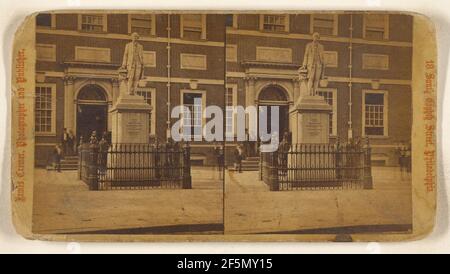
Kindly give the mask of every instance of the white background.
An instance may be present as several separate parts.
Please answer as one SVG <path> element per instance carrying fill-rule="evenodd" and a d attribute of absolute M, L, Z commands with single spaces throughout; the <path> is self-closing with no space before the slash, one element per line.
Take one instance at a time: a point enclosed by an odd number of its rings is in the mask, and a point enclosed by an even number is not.
<path fill-rule="evenodd" d="M 225 1 L 203 0 L 172 0 L 140 0 L 110 1 L 90 0 L 0 0 L 0 150 L 5 153 L 0 158 L 0 253 L 114 253 L 118 252 L 131 253 L 231 253 L 237 252 L 244 253 L 375 253 L 450 253 L 449 213 L 448 204 L 450 192 L 446 179 L 450 174 L 448 166 L 450 156 L 444 157 L 450 151 L 449 129 L 450 99 L 446 95 L 449 83 L 447 77 L 448 72 L 450 36 L 450 0 L 343 0 L 339 1 L 333 0 L 265 0 L 229 0 Z M 10 205 L 10 102 L 11 56 L 14 32 L 25 17 L 34 12 L 55 9 L 75 9 L 77 8 L 152 9 L 172 9 L 185 10 L 189 9 L 256 10 L 384 10 L 417 12 L 428 16 L 434 21 L 437 30 L 439 67 L 438 72 L 438 120 L 439 124 L 438 135 L 438 201 L 437 222 L 433 233 L 421 241 L 397 243 L 234 243 L 70 243 L 35 241 L 26 240 L 15 233 L 11 220 Z"/>

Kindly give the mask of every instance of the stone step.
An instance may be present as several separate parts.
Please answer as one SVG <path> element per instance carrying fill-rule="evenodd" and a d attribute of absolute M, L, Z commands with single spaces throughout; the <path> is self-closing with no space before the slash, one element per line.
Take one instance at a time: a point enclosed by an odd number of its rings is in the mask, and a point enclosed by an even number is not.
<path fill-rule="evenodd" d="M 246 157 L 246 159 L 244 160 L 251 161 L 258 161 L 259 162 L 260 161 L 260 157 L 258 156 L 254 156 L 250 157 Z"/>
<path fill-rule="evenodd" d="M 66 155 L 62 157 L 66 158 L 77 158 L 80 156 L 78 155 Z"/>
<path fill-rule="evenodd" d="M 241 170 L 244 171 L 259 171 L 259 168 L 245 167 L 243 166 Z M 234 172 L 238 170 L 233 167 L 231 167 L 227 169 L 230 171 L 234 171 Z"/>
<path fill-rule="evenodd" d="M 63 159 L 65 160 L 61 160 L 61 163 L 65 163 L 78 164 L 79 161 L 77 160 L 69 160 Z"/>
<path fill-rule="evenodd" d="M 78 169 L 78 168 L 69 167 L 63 166 L 61 164 L 61 170 L 74 171 Z M 51 167 L 47 167 L 47 170 L 51 171 L 56 170 L 55 168 Z"/>
<path fill-rule="evenodd" d="M 259 169 L 259 164 L 254 164 L 242 163 L 242 167 L 257 168 Z"/>
<path fill-rule="evenodd" d="M 259 164 L 259 162 L 255 161 L 248 161 L 244 160 L 243 159 L 242 164 L 260 165 Z"/>
<path fill-rule="evenodd" d="M 241 161 L 245 162 L 243 161 L 248 162 L 259 162 L 259 160 L 249 159 L 244 159 Z"/>

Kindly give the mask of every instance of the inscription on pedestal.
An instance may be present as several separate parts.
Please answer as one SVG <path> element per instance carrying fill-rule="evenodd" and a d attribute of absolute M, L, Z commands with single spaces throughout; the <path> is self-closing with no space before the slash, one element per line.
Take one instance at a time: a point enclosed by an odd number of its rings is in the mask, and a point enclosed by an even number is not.
<path fill-rule="evenodd" d="M 143 129 L 143 125 L 142 120 L 135 118 L 131 118 L 126 125 L 126 129 L 129 135 L 130 134 L 140 134 Z"/>
<path fill-rule="evenodd" d="M 317 137 L 321 135 L 322 131 L 322 123 L 319 116 L 318 115 L 310 114 L 310 115 L 307 120 L 304 127 L 305 131 L 305 135 L 306 135 L 311 138 Z"/>

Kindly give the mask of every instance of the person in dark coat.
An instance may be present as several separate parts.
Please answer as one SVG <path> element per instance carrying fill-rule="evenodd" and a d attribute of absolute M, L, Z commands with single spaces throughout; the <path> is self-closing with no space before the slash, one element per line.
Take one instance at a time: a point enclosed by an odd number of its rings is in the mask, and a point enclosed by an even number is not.
<path fill-rule="evenodd" d="M 220 143 L 216 143 L 214 149 L 214 153 L 216 158 L 217 170 L 219 174 L 219 179 L 223 178 L 222 177 L 222 173 L 224 164 L 224 154 L 223 147 Z"/>
<path fill-rule="evenodd" d="M 70 131 L 69 129 L 68 133 L 66 143 L 67 141 L 67 152 L 66 150 L 67 155 L 74 155 L 75 148 L 74 150 L 75 137 L 71 129 Z"/>
<path fill-rule="evenodd" d="M 93 131 L 91 135 L 90 140 L 89 139 L 90 144 L 98 144 L 97 134 L 96 131 Z"/>
<path fill-rule="evenodd" d="M 99 148 L 99 167 L 101 172 L 105 172 L 107 167 L 107 153 L 109 148 L 109 144 L 107 140 L 106 141 L 107 136 L 103 135 L 103 136 L 99 143 L 98 142 Z"/>
<path fill-rule="evenodd" d="M 61 140 L 62 146 L 62 152 L 63 154 L 67 154 L 69 149 L 68 148 L 68 144 L 69 134 L 66 128 L 64 128 L 63 133 Z"/>

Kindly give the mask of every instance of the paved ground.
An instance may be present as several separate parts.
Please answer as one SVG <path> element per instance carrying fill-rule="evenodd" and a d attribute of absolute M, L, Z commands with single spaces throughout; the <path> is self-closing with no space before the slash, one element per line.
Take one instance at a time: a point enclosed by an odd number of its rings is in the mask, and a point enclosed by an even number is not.
<path fill-rule="evenodd" d="M 60 173 L 36 168 L 35 175 L 33 230 L 38 233 L 74 233 L 98 231 L 105 231 L 117 233 L 131 230 L 140 233 L 163 233 L 171 231 L 178 233 L 220 233 L 223 222 L 222 196 L 223 182 L 218 179 L 217 173 L 207 169 L 192 168 L 193 190 L 175 189 L 125 190 L 99 191 L 89 191 L 84 183 L 77 179 L 77 171 L 67 171 Z"/>
<path fill-rule="evenodd" d="M 290 191 L 270 192 L 263 182 L 259 181 L 258 172 L 245 172 L 241 173 L 231 172 L 226 172 L 225 197 L 225 233 L 301 233 L 306 230 L 310 232 L 322 230 L 326 228 L 333 228 L 335 232 L 344 227 L 351 228 L 354 232 L 359 226 L 362 232 L 370 231 L 372 226 L 374 230 L 382 228 L 386 230 L 399 228 L 408 229 L 412 221 L 411 190 L 410 176 L 400 174 L 398 168 L 373 167 L 374 190 L 350 190 Z"/>
<path fill-rule="evenodd" d="M 36 169 L 35 184 L 33 230 L 38 233 L 153 233 L 161 234 L 170 233 L 220 233 L 223 226 L 223 183 L 216 172 L 210 169 L 192 168 L 193 190 L 171 189 L 95 191 L 88 191 L 87 186 L 77 179 L 77 171 L 58 172 Z M 289 191 L 271 192 L 263 182 L 259 181 L 258 172 L 248 172 L 238 173 L 226 171 L 225 182 L 225 233 L 300 233 L 333 230 L 348 227 L 357 232 L 366 232 L 375 229 L 408 229 L 412 219 L 410 178 L 402 175 L 396 168 L 381 168 L 373 167 L 374 190 L 351 190 Z"/>

